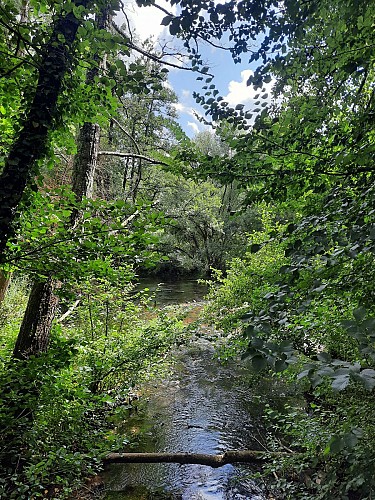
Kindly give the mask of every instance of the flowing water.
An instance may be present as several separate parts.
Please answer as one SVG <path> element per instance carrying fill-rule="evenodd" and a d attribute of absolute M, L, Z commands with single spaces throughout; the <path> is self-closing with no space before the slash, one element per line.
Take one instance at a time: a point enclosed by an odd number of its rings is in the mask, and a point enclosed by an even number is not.
<path fill-rule="evenodd" d="M 149 292 L 154 298 L 155 305 L 159 306 L 163 306 L 183 303 L 184 302 L 190 302 L 201 301 L 203 297 L 207 292 L 207 287 L 205 284 L 201 283 L 194 279 L 185 280 L 163 281 L 159 281 L 161 280 L 156 278 L 152 279 L 149 278 L 141 280 L 137 290 L 148 290 Z"/>
<path fill-rule="evenodd" d="M 262 449 L 261 443 L 264 430 L 262 426 L 261 409 L 265 400 L 283 398 L 280 390 L 266 382 L 249 387 L 246 378 L 248 371 L 245 366 L 233 362 L 224 366 L 216 359 L 211 342 L 198 338 L 177 355 L 177 360 L 172 375 L 160 382 L 146 388 L 146 401 L 143 408 L 129 417 L 124 426 L 125 433 L 134 432 L 138 436 L 138 445 L 131 451 L 146 452 L 184 452 L 218 454 L 228 450 Z M 217 469 L 200 465 L 156 464 L 117 464 L 110 467 L 106 475 L 107 500 L 122 499 L 227 500 L 260 500 L 265 497 L 259 484 L 251 478 L 256 472 L 254 465 L 227 465 Z"/>

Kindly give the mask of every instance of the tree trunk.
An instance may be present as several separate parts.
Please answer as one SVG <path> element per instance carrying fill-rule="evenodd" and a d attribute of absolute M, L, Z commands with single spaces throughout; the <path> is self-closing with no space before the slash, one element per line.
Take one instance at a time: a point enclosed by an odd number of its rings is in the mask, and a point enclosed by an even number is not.
<path fill-rule="evenodd" d="M 100 125 L 86 122 L 80 130 L 78 141 L 78 151 L 74 161 L 73 172 L 73 187 L 72 189 L 75 194 L 77 201 L 82 201 L 83 197 L 92 197 L 94 178 L 97 163 L 99 147 L 100 131 Z"/>
<path fill-rule="evenodd" d="M 77 202 L 82 201 L 83 197 L 92 197 L 94 181 L 94 177 L 97 165 L 100 137 L 100 125 L 87 122 L 80 129 L 78 140 L 78 150 L 74 162 L 73 168 L 72 191 L 74 192 Z M 71 224 L 73 227 L 77 223 L 79 216 L 79 212 L 74 209 L 71 218 Z"/>
<path fill-rule="evenodd" d="M 197 464 L 209 466 L 216 468 L 221 467 L 227 464 L 238 463 L 258 463 L 267 459 L 280 457 L 288 455 L 284 452 L 267 452 L 255 450 L 246 450 L 242 451 L 228 451 L 221 455 L 216 455 L 189 453 L 109 453 L 103 460 L 104 464 L 115 463 L 167 463 L 190 464 Z"/>
<path fill-rule="evenodd" d="M 10 282 L 11 276 L 11 274 L 8 274 L 1 270 L 0 271 L 0 306 L 3 301 L 4 301 L 7 290 Z"/>
<path fill-rule="evenodd" d="M 58 300 L 54 293 L 56 286 L 56 282 L 51 278 L 42 282 L 36 281 L 32 288 L 27 306 L 19 333 L 17 339 L 13 354 L 13 357 L 19 359 L 26 359 L 33 355 L 37 355 L 47 351 L 49 343 L 51 326 L 53 321 Z"/>
<path fill-rule="evenodd" d="M 34 98 L 22 128 L 10 151 L 0 178 L 0 263 L 4 258 L 6 244 L 11 234 L 13 222 L 15 218 L 17 208 L 20 202 L 26 186 L 34 171 L 36 162 L 42 158 L 46 151 L 49 130 L 52 128 L 57 109 L 57 103 L 60 93 L 63 79 L 71 65 L 71 48 L 76 37 L 80 22 L 72 12 L 56 20 L 50 41 L 45 45 L 40 63 L 39 76 Z M 85 5 L 85 0 L 76 0 L 75 5 Z"/>
<path fill-rule="evenodd" d="M 47 350 L 49 342 L 52 323 L 58 303 L 58 298 L 53 294 L 58 284 L 52 277 L 44 282 L 36 282 L 31 291 L 26 311 L 17 340 L 14 352 L 14 358 L 26 358 L 33 354 L 38 354 Z M 93 183 L 98 157 L 100 134 L 100 125 L 86 122 L 81 128 L 78 140 L 78 150 L 74 162 L 72 188 L 77 201 L 81 201 L 84 196 L 91 197 L 93 192 Z M 107 6 L 98 20 L 98 29 L 105 29 L 109 22 L 109 11 Z M 100 63 L 88 72 L 86 81 L 91 84 L 104 63 L 104 58 Z M 80 213 L 75 209 L 72 214 L 70 223 L 73 227 L 77 223 Z"/>

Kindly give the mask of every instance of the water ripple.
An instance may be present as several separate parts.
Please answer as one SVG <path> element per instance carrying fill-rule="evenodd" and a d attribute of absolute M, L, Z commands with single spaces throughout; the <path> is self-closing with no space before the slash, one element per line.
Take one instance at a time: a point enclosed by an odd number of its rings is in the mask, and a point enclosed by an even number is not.
<path fill-rule="evenodd" d="M 149 436 L 137 451 L 154 451 L 208 453 L 213 454 L 222 453 L 227 450 L 244 449 L 257 449 L 256 428 L 250 419 L 248 410 L 251 394 L 236 383 L 242 367 L 221 367 L 213 357 L 212 349 L 209 344 L 202 344 L 201 350 L 186 351 L 182 357 L 182 369 L 169 380 L 149 390 L 147 409 L 145 420 L 150 426 Z M 130 464 L 111 467 L 109 487 L 113 491 L 123 492 L 118 498 L 129 499 L 138 497 L 125 492 L 131 487 L 135 488 L 142 484 L 149 491 L 161 490 L 170 494 L 168 498 L 185 500 L 264 500 L 261 489 L 248 477 L 251 470 L 247 465 L 237 466 L 227 465 L 217 469 L 205 466 L 195 465 L 160 464 Z M 167 498 L 163 497 L 152 496 L 152 498 Z M 151 498 L 144 496 L 137 498 Z"/>

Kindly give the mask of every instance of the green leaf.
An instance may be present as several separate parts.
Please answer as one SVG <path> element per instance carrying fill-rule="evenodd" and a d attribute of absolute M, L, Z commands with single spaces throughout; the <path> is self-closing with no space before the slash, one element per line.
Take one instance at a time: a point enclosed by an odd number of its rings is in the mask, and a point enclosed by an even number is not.
<path fill-rule="evenodd" d="M 252 366 L 255 371 L 259 372 L 263 370 L 267 366 L 267 362 L 265 358 L 264 357 L 260 355 L 257 355 L 252 358 Z"/>
<path fill-rule="evenodd" d="M 304 378 L 309 376 L 311 372 L 311 370 L 307 369 L 308 370 L 304 370 L 297 375 L 297 380 Z"/>
<path fill-rule="evenodd" d="M 323 284 L 319 286 L 315 288 L 314 288 L 310 291 L 315 292 L 317 292 L 318 293 L 324 290 L 328 285 L 327 284 Z"/>
<path fill-rule="evenodd" d="M 331 386 L 332 384 L 332 389 L 336 391 L 341 391 L 345 389 L 348 385 L 350 380 L 349 374 L 343 374 L 334 377 Z"/>
<path fill-rule="evenodd" d="M 313 388 L 317 387 L 319 385 L 323 382 L 323 378 L 317 373 L 310 375 L 310 380 Z"/>
<path fill-rule="evenodd" d="M 287 369 L 288 365 L 286 364 L 284 360 L 277 360 L 275 363 L 275 371 L 277 372 L 281 372 Z"/>
<path fill-rule="evenodd" d="M 375 386 L 375 370 L 371 369 L 363 369 L 359 374 L 359 376 L 362 382 L 364 387 L 369 391 L 373 390 Z"/>
<path fill-rule="evenodd" d="M 324 366 L 318 370 L 317 373 L 318 375 L 323 376 L 327 376 L 332 377 L 334 374 L 335 373 L 333 369 L 329 366 Z"/>
<path fill-rule="evenodd" d="M 331 441 L 329 445 L 330 451 L 330 452 L 335 454 L 340 452 L 341 451 L 345 448 L 345 443 L 344 439 L 340 436 L 335 436 Z"/>
<path fill-rule="evenodd" d="M 352 449 L 357 445 L 358 441 L 358 437 L 354 434 L 351 432 L 349 433 L 348 433 L 343 436 L 344 446 L 349 449 Z"/>
<path fill-rule="evenodd" d="M 332 359 L 330 354 L 325 352 L 321 352 L 317 354 L 317 359 L 325 363 L 329 363 Z"/>
<path fill-rule="evenodd" d="M 168 15 L 164 17 L 161 22 L 161 25 L 166 26 L 168 26 L 172 21 L 174 19 L 173 16 Z"/>
<path fill-rule="evenodd" d="M 358 322 L 362 321 L 365 317 L 367 312 L 365 308 L 361 306 L 362 307 L 359 307 L 353 311 L 353 315 Z"/>
<path fill-rule="evenodd" d="M 374 317 L 370 317 L 363 321 L 361 327 L 371 331 L 369 332 L 371 332 L 375 330 L 375 319 Z"/>

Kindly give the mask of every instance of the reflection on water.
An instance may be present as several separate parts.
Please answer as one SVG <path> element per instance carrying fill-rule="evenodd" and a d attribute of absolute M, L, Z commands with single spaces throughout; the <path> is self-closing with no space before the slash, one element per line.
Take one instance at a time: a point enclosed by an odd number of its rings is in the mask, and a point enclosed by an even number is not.
<path fill-rule="evenodd" d="M 240 366 L 222 366 L 214 359 L 212 345 L 201 339 L 181 354 L 179 363 L 173 376 L 148 389 L 145 413 L 133 416 L 127 424 L 128 428 L 142 425 L 145 431 L 136 451 L 175 452 L 188 452 L 218 454 L 228 450 L 259 449 L 259 394 L 252 395 L 251 391 L 238 382 L 244 374 L 244 368 Z M 108 494 L 107 499 L 130 499 L 219 500 L 259 500 L 265 498 L 260 488 L 252 481 L 246 478 L 253 469 L 250 465 L 229 465 L 216 469 L 199 465 L 157 464 L 118 464 L 111 467 L 107 477 L 107 488 L 113 492 Z"/>
<path fill-rule="evenodd" d="M 137 286 L 137 290 L 144 290 L 145 288 L 149 289 L 149 293 L 155 298 L 155 305 L 161 306 L 174 304 L 178 304 L 184 302 L 188 302 L 201 301 L 207 292 L 207 286 L 194 279 L 188 280 L 160 281 L 160 279 L 141 279 L 139 285 Z"/>

